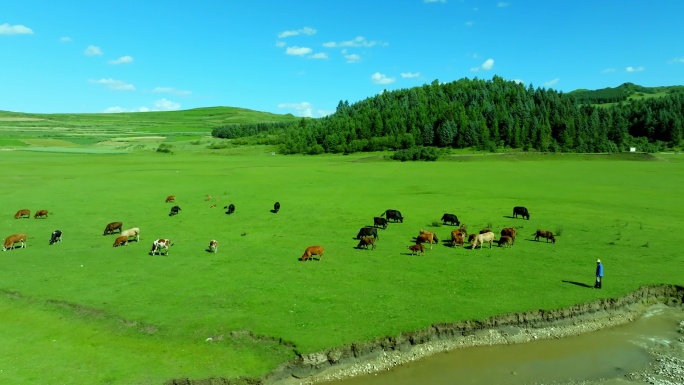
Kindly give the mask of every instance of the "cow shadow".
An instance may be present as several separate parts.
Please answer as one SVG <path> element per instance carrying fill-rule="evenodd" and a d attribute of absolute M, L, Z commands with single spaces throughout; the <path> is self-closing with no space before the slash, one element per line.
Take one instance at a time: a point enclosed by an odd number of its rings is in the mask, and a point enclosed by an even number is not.
<path fill-rule="evenodd" d="M 562 280 L 562 282 L 572 284 L 574 285 L 583 287 L 588 288 L 593 288 L 593 286 L 583 283 L 579 282 L 566 280 Z"/>
<path fill-rule="evenodd" d="M 272 212 L 270 213 L 277 214 L 279 210 L 272 209 L 268 211 Z"/>
<path fill-rule="evenodd" d="M 520 219 L 520 218 L 512 216 L 513 215 L 506 215 L 502 216 L 503 218 L 514 219 Z M 522 219 L 524 219 L 523 217 Z"/>

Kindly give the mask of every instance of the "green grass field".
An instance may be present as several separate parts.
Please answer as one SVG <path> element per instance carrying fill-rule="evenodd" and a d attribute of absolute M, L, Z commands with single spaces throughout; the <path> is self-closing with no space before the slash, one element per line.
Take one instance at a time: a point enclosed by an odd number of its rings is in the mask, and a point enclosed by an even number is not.
<path fill-rule="evenodd" d="M 680 195 L 684 178 L 684 165 L 679 155 L 623 155 L 619 156 L 531 155 L 461 156 L 438 162 L 393 162 L 366 155 L 334 156 L 271 156 L 268 147 L 241 147 L 169 154 L 141 151 L 121 154 L 54 152 L 0 151 L 0 161 L 6 171 L 0 213 L 0 237 L 21 232 L 28 233 L 28 247 L 0 253 L 0 323 L 0 383 L 121 384 L 159 384 L 170 378 L 260 376 L 298 353 L 302 353 L 427 327 L 432 323 L 485 318 L 492 315 L 542 308 L 555 309 L 604 297 L 616 297 L 649 283 L 684 284 L 680 249 L 684 211 Z M 516 227 L 519 235 L 513 247 L 475 250 L 438 245 L 421 256 L 411 256 L 406 248 L 420 229 L 430 229 L 445 241 L 453 226 L 432 227 L 445 212 L 455 213 L 470 229 Z M 357 231 L 388 208 L 400 209 L 406 220 L 380 231 L 377 250 L 355 250 Z M 114 236 L 101 235 L 106 224 L 115 221 L 141 229 L 141 242 L 113 249 Z M 602 258 L 607 272 L 603 291 L 593 290 L 569 282 L 592 284 L 596 258 Z M 168 256 L 149 256 L 150 244 L 155 238 L 170 238 L 174 243 Z M 319 243 L 327 249 L 321 261 L 298 262 L 305 247 Z M 48 219 L 13 219 L 14 212 L 21 208 L 50 210 Z M 537 228 L 561 232 L 556 244 L 531 241 Z M 170 218 L 166 195 L 177 195 L 182 212 Z M 509 218 L 516 204 L 530 208 L 531 220 Z M 48 246 L 49 234 L 56 229 L 64 231 L 63 243 Z M 220 240 L 218 254 L 205 252 L 210 239 Z M 235 214 L 227 216 L 221 208 L 230 203 L 237 205 Z M 279 214 L 269 212 L 276 200 L 283 204 Z"/>

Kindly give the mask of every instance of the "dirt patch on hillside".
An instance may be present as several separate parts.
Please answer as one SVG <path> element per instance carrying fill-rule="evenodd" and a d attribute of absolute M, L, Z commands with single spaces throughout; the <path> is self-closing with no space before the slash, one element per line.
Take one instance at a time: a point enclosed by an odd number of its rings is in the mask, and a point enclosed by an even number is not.
<path fill-rule="evenodd" d="M 14 121 L 18 122 L 25 121 L 41 121 L 46 119 L 37 118 L 25 117 L 0 117 L 0 121 Z"/>

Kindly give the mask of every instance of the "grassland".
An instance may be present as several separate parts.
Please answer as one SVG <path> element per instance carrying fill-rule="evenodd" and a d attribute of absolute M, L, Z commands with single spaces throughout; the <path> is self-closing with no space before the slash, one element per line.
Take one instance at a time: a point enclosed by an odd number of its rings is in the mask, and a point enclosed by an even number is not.
<path fill-rule="evenodd" d="M 298 353 L 424 328 L 432 323 L 482 318 L 492 315 L 540 308 L 555 309 L 604 297 L 615 297 L 650 283 L 683 284 L 681 244 L 684 209 L 680 203 L 684 169 L 679 155 L 643 155 L 605 156 L 546 155 L 456 156 L 447 161 L 420 163 L 386 161 L 376 156 L 271 156 L 269 148 L 247 147 L 190 151 L 203 146 L 188 145 L 173 154 L 140 151 L 118 154 L 0 151 L 0 161 L 6 170 L 0 214 L 0 236 L 26 231 L 28 248 L 1 253 L 0 286 L 0 358 L 0 382 L 22 384 L 49 382 L 68 384 L 158 384 L 170 378 L 259 376 Z M 444 241 L 452 227 L 433 227 L 444 212 L 454 212 L 472 230 L 516 226 L 520 235 L 512 249 L 473 250 L 437 245 L 423 256 L 410 256 L 406 248 L 420 229 L 430 228 Z M 357 230 L 389 207 L 401 210 L 406 220 L 382 230 L 376 251 L 355 250 Z M 141 228 L 141 242 L 113 249 L 113 237 L 101 235 L 105 225 L 114 221 Z M 603 291 L 593 290 L 569 282 L 592 284 L 595 258 L 603 259 L 607 274 Z M 151 240 L 164 237 L 175 243 L 167 257 L 148 255 Z M 322 244 L 327 252 L 321 261 L 297 262 L 306 246 Z M 13 213 L 21 208 L 50 210 L 49 219 L 13 219 Z M 561 233 L 555 245 L 530 240 L 537 227 Z M 171 218 L 164 197 L 175 194 L 182 213 Z M 531 220 L 509 218 L 514 205 L 528 206 Z M 62 244 L 48 246 L 49 234 L 57 228 L 65 232 Z M 205 252 L 210 239 L 220 240 L 218 254 Z M 234 202 L 237 212 L 228 217 L 220 207 Z M 269 212 L 276 200 L 283 205 L 279 214 Z"/>

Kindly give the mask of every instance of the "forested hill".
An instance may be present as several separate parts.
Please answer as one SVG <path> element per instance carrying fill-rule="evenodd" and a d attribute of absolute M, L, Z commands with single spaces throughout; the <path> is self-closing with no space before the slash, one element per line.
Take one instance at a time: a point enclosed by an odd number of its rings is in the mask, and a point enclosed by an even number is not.
<path fill-rule="evenodd" d="M 607 88 L 596 90 L 589 90 L 581 89 L 570 92 L 567 94 L 574 96 L 578 102 L 588 104 L 601 104 L 622 102 L 626 100 L 653 97 L 658 97 L 676 93 L 680 93 L 684 92 L 684 86 L 652 87 L 645 87 L 629 83 L 625 83 L 615 88 Z"/>
<path fill-rule="evenodd" d="M 215 128 L 212 134 L 217 137 L 234 138 L 250 136 L 268 136 L 272 143 L 280 143 L 280 153 L 306 153 L 313 154 L 406 149 L 423 146 L 450 148 L 472 148 L 489 151 L 497 151 L 507 148 L 541 151 L 574 152 L 619 152 L 635 146 L 641 151 L 652 151 L 679 146 L 681 140 L 684 110 L 684 92 L 674 92 L 655 98 L 637 98 L 606 106 L 597 106 L 581 102 L 574 96 L 553 90 L 524 85 L 495 76 L 492 80 L 464 79 L 448 83 L 433 82 L 422 86 L 382 93 L 353 104 L 341 100 L 334 114 L 320 119 L 302 119 L 294 124 L 229 125 Z"/>

